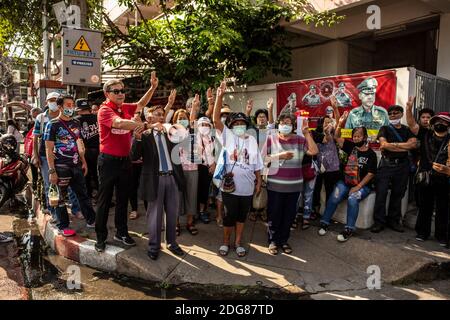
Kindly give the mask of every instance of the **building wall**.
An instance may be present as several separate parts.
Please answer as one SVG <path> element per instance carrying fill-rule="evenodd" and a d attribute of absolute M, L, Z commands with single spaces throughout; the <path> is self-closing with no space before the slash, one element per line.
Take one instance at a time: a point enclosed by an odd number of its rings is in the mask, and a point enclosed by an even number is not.
<path fill-rule="evenodd" d="M 437 76 L 445 78 L 450 80 L 450 14 L 446 14 L 441 16 L 440 26 L 439 43 L 438 59 Z"/>

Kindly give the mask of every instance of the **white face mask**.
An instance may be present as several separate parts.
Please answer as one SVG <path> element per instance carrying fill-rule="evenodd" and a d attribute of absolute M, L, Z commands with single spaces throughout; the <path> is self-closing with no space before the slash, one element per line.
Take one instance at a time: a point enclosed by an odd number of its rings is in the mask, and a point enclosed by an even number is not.
<path fill-rule="evenodd" d="M 211 131 L 211 128 L 209 127 L 202 126 L 198 128 L 198 129 L 200 133 L 200 134 L 205 135 L 209 135 Z"/>
<path fill-rule="evenodd" d="M 390 124 L 395 125 L 393 126 L 400 124 L 401 123 L 401 119 L 396 119 L 398 120 L 390 120 Z"/>
<path fill-rule="evenodd" d="M 222 117 L 221 120 L 222 123 L 225 124 L 227 117 Z"/>
<path fill-rule="evenodd" d="M 56 102 L 49 102 L 48 105 L 50 111 L 54 112 L 58 110 L 58 107 Z"/>

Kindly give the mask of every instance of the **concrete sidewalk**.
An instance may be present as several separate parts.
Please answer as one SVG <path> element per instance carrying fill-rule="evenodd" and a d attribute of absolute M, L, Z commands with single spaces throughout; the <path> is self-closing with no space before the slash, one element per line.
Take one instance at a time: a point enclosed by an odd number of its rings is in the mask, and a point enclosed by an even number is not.
<path fill-rule="evenodd" d="M 421 243 L 414 240 L 415 233 L 411 231 L 401 234 L 388 230 L 380 234 L 372 234 L 367 231 L 360 231 L 346 243 L 338 243 L 335 238 L 341 229 L 341 225 L 333 225 L 330 232 L 324 237 L 317 236 L 317 226 L 305 231 L 296 230 L 292 232 L 290 243 L 294 251 L 293 255 L 281 254 L 275 257 L 268 254 L 267 245 L 266 225 L 262 221 L 246 223 L 244 241 L 248 253 L 246 257 L 239 259 L 233 250 L 226 258 L 216 254 L 222 239 L 222 229 L 213 222 L 209 225 L 197 224 L 199 231 L 197 236 L 190 235 L 184 227 L 178 241 L 186 253 L 183 257 L 178 257 L 166 250 L 164 245 L 158 261 L 149 260 L 146 253 L 148 238 L 143 208 L 138 208 L 141 215 L 137 220 L 129 222 L 130 235 L 137 241 L 137 247 L 128 248 L 113 240 L 114 233 L 114 209 L 112 207 L 109 220 L 109 238 L 107 249 L 103 254 L 94 251 L 95 232 L 85 228 L 85 222 L 73 218 L 71 226 L 78 232 L 77 237 L 67 238 L 57 235 L 56 231 L 42 214 L 38 214 L 37 220 L 41 232 L 49 245 L 61 255 L 95 268 L 140 279 L 158 282 L 164 285 L 207 285 L 222 291 L 256 289 L 275 290 L 301 296 L 323 292 L 365 290 L 368 277 L 367 268 L 373 265 L 380 267 L 382 282 L 386 284 L 401 284 L 410 283 L 416 280 L 432 280 L 440 277 L 449 270 L 450 251 L 441 247 L 434 241 Z"/>

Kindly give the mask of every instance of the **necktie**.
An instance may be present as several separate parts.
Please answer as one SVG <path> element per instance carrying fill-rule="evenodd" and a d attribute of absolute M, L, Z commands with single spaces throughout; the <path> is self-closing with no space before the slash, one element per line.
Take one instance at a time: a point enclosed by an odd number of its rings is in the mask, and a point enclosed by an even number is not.
<path fill-rule="evenodd" d="M 165 154 L 165 150 L 162 142 L 161 133 L 158 133 L 157 136 L 158 141 L 159 155 L 162 171 L 163 172 L 168 172 L 168 166 L 167 159 Z"/>

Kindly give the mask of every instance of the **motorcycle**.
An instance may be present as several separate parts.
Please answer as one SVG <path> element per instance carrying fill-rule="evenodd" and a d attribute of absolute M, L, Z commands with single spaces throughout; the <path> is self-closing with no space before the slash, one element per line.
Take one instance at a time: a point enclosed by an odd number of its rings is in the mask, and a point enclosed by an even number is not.
<path fill-rule="evenodd" d="M 16 196 L 26 190 L 28 183 L 27 170 L 28 172 L 29 165 L 28 161 L 22 156 L 10 150 L 1 149 L 0 152 L 0 209 L 10 199 L 14 201 L 16 200 Z M 2 137 L 0 143 L 3 141 Z"/>

